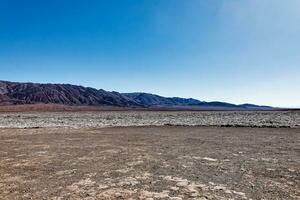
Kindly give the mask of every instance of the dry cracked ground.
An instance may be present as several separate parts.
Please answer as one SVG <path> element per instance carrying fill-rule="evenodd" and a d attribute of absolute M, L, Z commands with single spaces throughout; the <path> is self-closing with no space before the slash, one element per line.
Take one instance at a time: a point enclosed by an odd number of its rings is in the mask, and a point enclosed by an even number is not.
<path fill-rule="evenodd" d="M 176 126 L 152 127 L 141 127 L 89 128 L 80 129 L 64 128 L 16 129 L 0 129 L 0 199 L 84 199 L 88 200 L 97 199 L 170 199 L 174 200 L 191 199 L 300 199 L 300 129 L 296 128 L 199 127 L 186 127 Z"/>
<path fill-rule="evenodd" d="M 113 111 L 91 112 L 50 112 L 6 113 L 0 112 L 0 128 L 32 128 L 37 127 L 44 128 L 55 127 L 84 128 L 99 127 L 97 128 L 122 126 L 159 126 L 168 125 L 203 126 L 215 126 L 238 127 L 267 127 L 280 128 L 284 127 L 289 128 L 300 128 L 300 111 L 293 110 L 295 111 L 144 111 Z"/>

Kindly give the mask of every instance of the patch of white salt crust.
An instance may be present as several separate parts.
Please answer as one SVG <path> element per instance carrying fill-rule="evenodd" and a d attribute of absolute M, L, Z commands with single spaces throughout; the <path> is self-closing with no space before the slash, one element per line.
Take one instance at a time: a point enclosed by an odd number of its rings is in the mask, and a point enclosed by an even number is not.
<path fill-rule="evenodd" d="M 26 128 L 49 127 L 89 128 L 93 127 L 98 128 L 104 127 L 125 126 L 161 126 L 165 125 L 206 126 L 226 126 L 233 127 L 237 126 L 254 127 L 283 127 L 300 128 L 300 112 L 292 111 L 220 111 L 210 111 L 194 112 L 190 111 L 180 112 L 154 111 L 156 112 L 134 111 L 104 111 L 102 112 L 62 112 L 20 113 L 0 113 L 0 128 Z"/>

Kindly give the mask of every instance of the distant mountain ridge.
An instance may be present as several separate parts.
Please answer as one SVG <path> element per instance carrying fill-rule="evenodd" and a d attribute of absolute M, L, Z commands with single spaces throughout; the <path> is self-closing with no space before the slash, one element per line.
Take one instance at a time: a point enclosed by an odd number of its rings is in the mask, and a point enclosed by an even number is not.
<path fill-rule="evenodd" d="M 0 81 L 0 105 L 15 105 L 38 104 L 56 104 L 72 106 L 112 106 L 130 108 L 152 108 L 156 107 L 165 108 L 171 107 L 176 108 L 196 108 L 241 109 L 271 109 L 271 107 L 265 106 L 259 106 L 251 104 L 246 104 L 238 105 L 222 102 L 206 102 L 190 98 L 168 97 L 163 97 L 158 95 L 146 93 L 127 93 L 109 92 L 102 89 L 98 89 L 68 84 L 51 84 L 29 83 L 23 83 L 4 81 Z"/>
<path fill-rule="evenodd" d="M 158 95 L 146 93 L 124 93 L 122 94 L 130 98 L 136 102 L 142 105 L 149 106 L 161 105 L 180 106 L 190 106 L 197 105 L 201 103 L 202 102 L 196 99 L 189 98 L 169 97 L 163 97 Z"/>
<path fill-rule="evenodd" d="M 242 104 L 238 105 L 224 102 L 220 102 L 216 101 L 210 102 L 201 101 L 196 99 L 190 98 L 168 97 L 163 97 L 158 95 L 146 93 L 122 93 L 132 99 L 136 102 L 143 105 L 150 106 L 192 106 L 205 107 L 210 108 L 208 107 L 226 108 L 230 108 L 251 109 L 269 109 L 273 108 L 269 106 L 263 106 L 252 104 Z"/>

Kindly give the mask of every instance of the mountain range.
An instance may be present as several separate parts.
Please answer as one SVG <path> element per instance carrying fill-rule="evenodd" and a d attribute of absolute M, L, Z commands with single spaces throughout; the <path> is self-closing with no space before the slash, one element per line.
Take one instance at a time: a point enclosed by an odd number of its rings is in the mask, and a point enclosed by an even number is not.
<path fill-rule="evenodd" d="M 266 106 L 260 106 L 252 104 L 243 104 L 239 105 L 222 102 L 207 102 L 189 98 L 169 97 L 165 97 L 153 94 L 145 93 L 121 93 L 113 91 L 113 92 L 106 91 L 102 89 L 98 89 L 68 84 L 51 84 L 29 83 L 24 83 L 4 81 L 0 81 L 0 105 L 3 106 L 16 105 L 49 104 L 53 104 L 71 106 L 107 106 L 127 108 L 142 108 L 149 109 L 154 108 L 169 109 L 167 108 L 180 109 L 224 109 L 241 110 L 248 109 L 259 109 L 261 110 L 272 109 L 272 107 Z"/>

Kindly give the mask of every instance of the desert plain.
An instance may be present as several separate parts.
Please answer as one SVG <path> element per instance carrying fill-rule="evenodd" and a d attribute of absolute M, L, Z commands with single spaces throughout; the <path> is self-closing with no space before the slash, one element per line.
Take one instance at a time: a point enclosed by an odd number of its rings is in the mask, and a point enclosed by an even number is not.
<path fill-rule="evenodd" d="M 243 111 L 183 112 L 117 111 L 107 112 L 64 112 L 0 113 L 0 199 L 109 199 L 170 199 L 174 200 L 189 199 L 300 199 L 300 111 Z"/>

